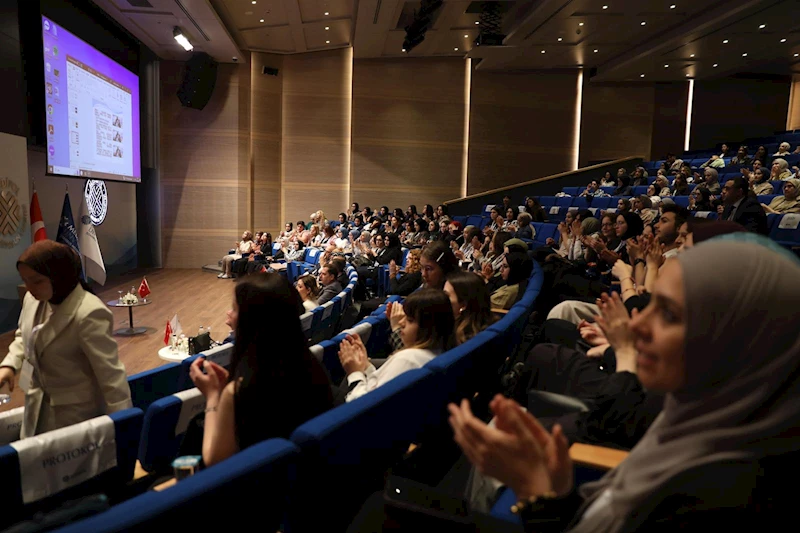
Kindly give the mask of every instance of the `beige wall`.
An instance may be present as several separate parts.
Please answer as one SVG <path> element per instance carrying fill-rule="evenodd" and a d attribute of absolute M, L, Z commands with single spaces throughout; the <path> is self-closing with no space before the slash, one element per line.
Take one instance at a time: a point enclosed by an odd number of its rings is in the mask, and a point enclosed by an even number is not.
<path fill-rule="evenodd" d="M 437 204 L 444 200 L 461 196 L 464 131 L 464 90 L 465 68 L 463 58 L 415 58 L 404 60 L 360 59 L 355 61 L 353 75 L 353 105 L 351 195 L 352 200 L 374 208 L 384 205 L 406 208 L 409 204 L 416 204 L 419 209 L 424 203 Z"/>

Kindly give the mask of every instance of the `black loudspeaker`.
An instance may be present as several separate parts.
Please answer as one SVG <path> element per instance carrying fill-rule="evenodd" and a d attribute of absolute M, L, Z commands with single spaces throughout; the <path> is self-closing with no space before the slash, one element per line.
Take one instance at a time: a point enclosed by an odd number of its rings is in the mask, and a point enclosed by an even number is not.
<path fill-rule="evenodd" d="M 262 70 L 262 73 L 266 75 L 277 76 L 278 76 L 279 72 L 279 69 L 264 66 Z"/>
<path fill-rule="evenodd" d="M 216 83 L 218 63 L 207 54 L 202 52 L 197 52 L 186 62 L 183 80 L 178 90 L 177 95 L 183 106 L 200 110 L 206 106 L 212 95 Z"/>

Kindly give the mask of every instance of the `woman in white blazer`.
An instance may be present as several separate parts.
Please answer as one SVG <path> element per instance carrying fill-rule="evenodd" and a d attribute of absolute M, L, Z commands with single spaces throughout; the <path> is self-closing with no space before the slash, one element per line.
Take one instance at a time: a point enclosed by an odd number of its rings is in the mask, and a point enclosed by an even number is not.
<path fill-rule="evenodd" d="M 20 256 L 17 267 L 27 289 L 15 336 L 7 355 L 0 365 L 0 385 L 7 382 L 13 390 L 15 374 L 20 374 L 19 383 L 25 392 L 25 412 L 21 430 L 21 439 L 131 407 L 131 397 L 124 367 L 119 361 L 117 345 L 112 336 L 113 315 L 98 297 L 85 289 L 80 280 L 81 264 L 79 257 L 67 246 L 47 240 L 35 243 Z"/>

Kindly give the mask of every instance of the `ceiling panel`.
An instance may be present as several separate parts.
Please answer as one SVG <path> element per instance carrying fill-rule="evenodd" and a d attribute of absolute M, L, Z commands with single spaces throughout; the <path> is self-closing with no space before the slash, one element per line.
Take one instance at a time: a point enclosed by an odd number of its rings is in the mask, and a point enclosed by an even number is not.
<path fill-rule="evenodd" d="M 303 28 L 305 37 L 306 47 L 310 50 L 324 48 L 332 46 L 341 46 L 350 44 L 351 28 L 350 20 L 346 19 L 310 24 L 304 24 Z"/>
<path fill-rule="evenodd" d="M 292 29 L 289 25 L 280 27 L 266 28 L 254 30 L 242 31 L 241 33 L 244 38 L 247 47 L 252 50 L 265 51 L 294 52 L 296 49 L 292 33 Z"/>
<path fill-rule="evenodd" d="M 283 3 L 274 1 L 258 0 L 256 4 L 252 4 L 252 0 L 223 0 L 225 6 L 236 29 L 239 30 L 258 27 L 262 24 L 266 26 L 279 26 L 289 24 L 289 20 Z M 264 22 L 260 22 L 263 18 Z"/>
<path fill-rule="evenodd" d="M 345 0 L 297 0 L 302 22 L 306 23 L 325 20 L 329 19 L 352 18 L 353 14 L 353 2 Z"/>

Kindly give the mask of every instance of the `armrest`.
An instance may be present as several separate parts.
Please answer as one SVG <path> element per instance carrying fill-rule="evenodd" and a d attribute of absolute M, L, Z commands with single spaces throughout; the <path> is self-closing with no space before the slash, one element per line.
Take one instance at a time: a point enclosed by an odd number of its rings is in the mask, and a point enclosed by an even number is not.
<path fill-rule="evenodd" d="M 626 458 L 629 452 L 610 448 L 579 443 L 575 443 L 569 448 L 570 456 L 575 464 L 602 470 L 609 470 L 614 468 Z"/>
<path fill-rule="evenodd" d="M 496 308 L 492 308 L 490 312 L 502 315 L 506 315 L 509 311 L 510 310 Z"/>

